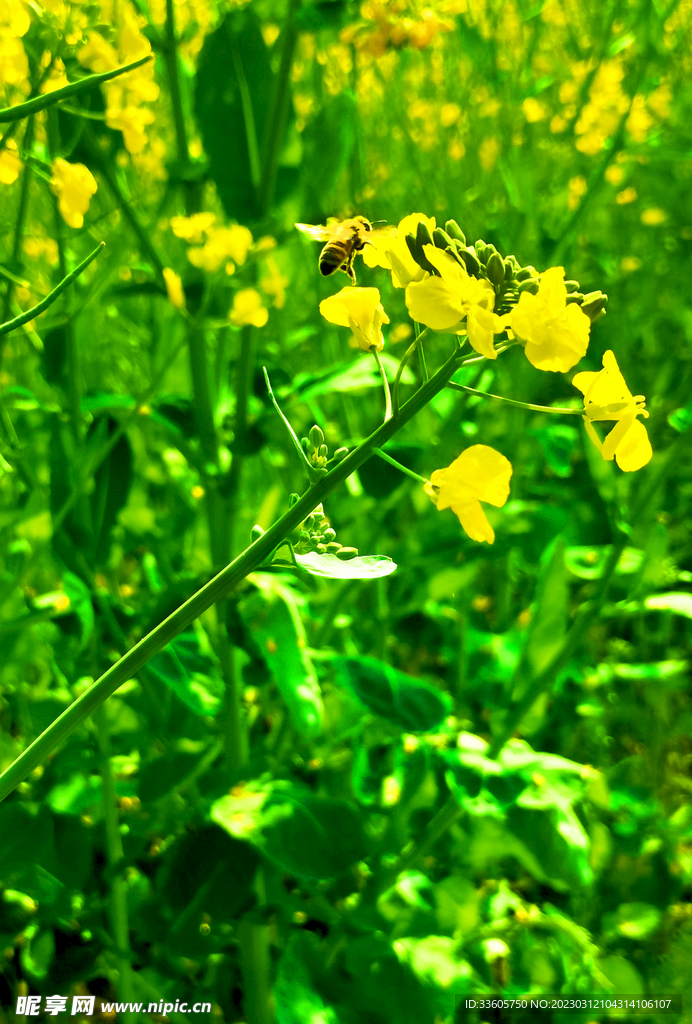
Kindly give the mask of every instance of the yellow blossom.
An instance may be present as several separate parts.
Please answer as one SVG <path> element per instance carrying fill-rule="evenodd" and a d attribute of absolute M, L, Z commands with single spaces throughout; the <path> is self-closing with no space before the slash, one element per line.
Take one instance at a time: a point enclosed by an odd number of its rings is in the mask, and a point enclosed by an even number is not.
<path fill-rule="evenodd" d="M 84 220 L 84 215 L 88 209 L 91 197 L 96 192 L 98 187 L 95 179 L 87 167 L 82 164 L 71 164 L 59 157 L 52 163 L 52 189 L 58 199 L 58 207 L 63 218 L 68 225 L 75 228 L 81 228 Z"/>
<path fill-rule="evenodd" d="M 192 244 L 198 244 L 202 241 L 203 237 L 213 225 L 216 219 L 216 214 L 209 212 L 199 212 L 188 217 L 180 216 L 175 216 L 171 218 L 170 225 L 173 232 L 176 236 Z"/>
<path fill-rule="evenodd" d="M 273 256 L 267 256 L 264 262 L 265 271 L 259 282 L 263 292 L 273 298 L 273 304 L 275 308 L 279 309 L 283 308 L 285 301 L 286 287 L 289 283 L 288 279 L 282 275 L 279 267 Z"/>
<path fill-rule="evenodd" d="M 470 276 L 465 267 L 449 254 L 431 245 L 424 245 L 423 250 L 426 257 L 439 273 L 439 277 L 427 274 L 424 280 L 411 283 L 406 290 L 406 304 L 410 315 L 416 322 L 424 324 L 434 330 L 460 334 L 465 332 L 474 351 L 490 359 L 498 357 L 493 342 L 493 336 L 504 329 L 503 320 L 493 312 L 495 293 L 489 281 Z"/>
<path fill-rule="evenodd" d="M 182 310 L 185 306 L 185 297 L 181 279 L 171 268 L 167 267 L 163 269 L 163 275 L 169 300 L 174 307 Z"/>
<path fill-rule="evenodd" d="M 213 273 L 229 260 L 240 265 L 244 263 L 252 243 L 252 234 L 246 227 L 239 225 L 233 225 L 229 227 L 211 229 L 207 231 L 207 238 L 203 246 L 190 248 L 187 253 L 188 258 L 193 265 L 208 272 Z"/>
<path fill-rule="evenodd" d="M 547 114 L 545 107 L 539 100 L 534 97 L 527 97 L 522 104 L 522 110 L 526 119 L 530 123 L 537 122 L 546 118 Z"/>
<path fill-rule="evenodd" d="M 436 226 L 435 218 L 418 213 L 413 213 L 403 218 L 396 229 L 386 232 L 373 233 L 374 237 L 369 240 L 362 253 L 364 263 L 370 267 L 382 267 L 391 271 L 393 285 L 398 288 L 406 288 L 411 281 L 421 281 L 426 274 L 413 259 L 406 241 L 406 234 L 411 233 L 415 236 L 418 223 L 424 223 L 432 234 Z"/>
<path fill-rule="evenodd" d="M 143 150 L 147 142 L 147 137 L 144 126 L 154 123 L 155 115 L 149 109 L 130 106 L 120 109 L 109 107 L 106 112 L 106 123 L 110 128 L 122 131 L 126 149 L 132 154 L 138 154 Z"/>
<path fill-rule="evenodd" d="M 235 326 L 252 325 L 256 327 L 263 327 L 268 322 L 268 310 L 262 305 L 262 298 L 259 292 L 252 288 L 239 290 L 235 295 L 232 308 L 229 315 L 230 320 Z"/>
<path fill-rule="evenodd" d="M 385 312 L 380 300 L 380 293 L 378 289 L 347 286 L 338 293 L 323 300 L 320 304 L 320 312 L 329 322 L 337 325 L 350 327 L 358 346 L 368 352 L 373 346 L 378 353 L 385 346 L 381 328 L 383 323 L 390 323 L 389 318 Z"/>
<path fill-rule="evenodd" d="M 42 84 L 40 88 L 40 93 L 43 94 L 55 91 L 70 84 L 65 72 L 64 64 L 60 58 L 56 59 L 49 75 Z"/>
<path fill-rule="evenodd" d="M 9 139 L 0 153 L 0 184 L 10 185 L 14 183 L 18 177 L 23 165 L 18 155 L 16 143 L 13 139 Z"/>
<path fill-rule="evenodd" d="M 479 148 L 479 161 L 484 172 L 489 173 L 494 167 L 500 152 L 500 144 L 496 136 L 484 138 Z"/>
<path fill-rule="evenodd" d="M 29 63 L 21 39 L 8 35 L 4 37 L 0 36 L 0 84 L 22 87 L 27 93 L 29 90 Z"/>
<path fill-rule="evenodd" d="M 636 417 L 641 415 L 648 419 L 649 414 L 644 405 L 644 396 L 632 396 L 620 371 L 614 353 L 608 349 L 603 355 L 603 370 L 596 372 L 579 372 L 571 382 L 584 394 L 584 418 L 587 432 L 591 440 L 604 459 L 610 461 L 614 458 L 621 469 L 627 472 L 638 470 L 649 462 L 653 453 L 645 426 Z M 593 426 L 594 421 L 602 421 L 615 420 L 615 425 L 602 443 Z"/>
<path fill-rule="evenodd" d="M 615 186 L 619 185 L 622 181 L 625 173 L 621 166 L 611 165 L 605 170 L 605 177 L 608 181 L 610 183 Z"/>
<path fill-rule="evenodd" d="M 581 197 L 587 192 L 588 188 L 586 180 L 582 175 L 573 177 L 569 182 L 568 205 L 569 210 L 575 210 L 579 204 Z"/>
<path fill-rule="evenodd" d="M 559 372 L 568 372 L 585 354 L 589 344 L 590 319 L 576 304 L 566 304 L 567 293 L 564 281 L 564 268 L 556 267 L 545 271 L 541 276 L 538 293 L 534 296 L 528 292 L 522 293 L 517 305 L 509 316 L 511 328 L 515 334 L 525 345 L 526 356 L 535 368 Z"/>
<path fill-rule="evenodd" d="M 77 51 L 77 58 L 81 64 L 96 73 L 112 70 L 118 66 L 118 55 L 114 47 L 109 43 L 97 32 L 90 32 L 87 43 Z"/>
<path fill-rule="evenodd" d="M 12 37 L 19 38 L 26 34 L 30 26 L 30 20 L 28 6 L 25 0 L 0 0 L 0 34 L 4 37 Z"/>
<path fill-rule="evenodd" d="M 667 216 L 665 211 L 659 208 L 648 208 L 642 212 L 640 220 L 645 226 L 657 226 L 661 224 L 665 221 Z"/>
<path fill-rule="evenodd" d="M 626 205 L 637 200 L 637 194 L 636 189 L 631 186 L 619 192 L 616 196 L 616 203 L 620 205 Z"/>
<path fill-rule="evenodd" d="M 464 530 L 475 541 L 494 542 L 495 534 L 481 506 L 481 501 L 500 507 L 505 504 L 509 495 L 509 483 L 512 473 L 512 466 L 507 458 L 491 447 L 479 444 L 466 449 L 449 467 L 434 471 L 424 488 L 439 510 L 450 508 L 457 515 Z"/>

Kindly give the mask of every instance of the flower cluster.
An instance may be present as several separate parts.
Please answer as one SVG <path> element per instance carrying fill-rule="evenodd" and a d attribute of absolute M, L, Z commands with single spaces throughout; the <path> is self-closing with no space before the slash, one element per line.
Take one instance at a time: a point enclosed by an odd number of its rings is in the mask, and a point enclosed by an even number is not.
<path fill-rule="evenodd" d="M 30 91 L 29 64 L 22 40 L 30 28 L 29 8 L 25 0 L 0 0 L 0 86 L 16 89 L 25 94 Z"/>
<path fill-rule="evenodd" d="M 236 265 L 243 265 L 253 242 L 252 233 L 242 225 L 216 226 L 216 214 L 209 212 L 201 212 L 188 217 L 178 216 L 171 218 L 170 226 L 174 234 L 190 244 L 187 253 L 188 260 L 195 266 L 210 273 L 216 273 L 223 265 L 228 275 L 235 273 Z"/>
<path fill-rule="evenodd" d="M 72 164 L 61 158 L 57 158 L 52 165 L 52 180 L 51 187 L 58 200 L 58 206 L 60 214 L 68 225 L 75 228 L 82 228 L 84 220 L 84 215 L 88 209 L 91 197 L 97 190 L 98 186 L 92 174 L 84 164 Z"/>
<path fill-rule="evenodd" d="M 340 37 L 342 42 L 351 43 L 359 50 L 374 56 L 381 56 L 389 50 L 407 47 L 420 50 L 428 46 L 439 33 L 454 31 L 454 21 L 448 17 L 442 17 L 429 5 L 421 8 L 416 4 L 402 0 L 387 2 L 380 0 L 368 0 L 361 7 L 362 21 L 349 26 L 342 30 Z"/>
<path fill-rule="evenodd" d="M 155 115 L 145 104 L 157 101 L 160 90 L 154 79 L 154 65 L 151 61 L 109 82 L 104 87 L 106 94 L 106 122 L 109 127 L 122 132 L 125 146 L 129 153 L 135 155 L 140 154 L 147 144 L 146 128 L 154 122 Z M 134 61 L 151 53 L 151 44 L 142 31 L 147 22 L 127 3 L 123 8 L 115 47 L 98 31 L 90 32 L 86 44 L 77 51 L 77 57 L 81 64 L 95 73 L 104 72 Z"/>
<path fill-rule="evenodd" d="M 607 298 L 602 292 L 580 293 L 578 281 L 566 281 L 564 267 L 553 267 L 540 274 L 531 266 L 522 267 L 514 256 L 502 257 L 495 247 L 480 240 L 469 246 L 456 221 L 447 221 L 444 230 L 436 226 L 434 218 L 412 213 L 396 227 L 372 232 L 361 254 L 366 265 L 390 270 L 393 287 L 405 290 L 405 302 L 412 320 L 430 330 L 452 334 L 464 339 L 479 356 L 493 361 L 509 346 L 520 345 L 530 363 L 539 370 L 567 373 L 587 354 L 592 323 L 604 315 Z M 602 371 L 577 373 L 572 382 L 584 395 L 584 419 L 588 436 L 605 460 L 615 459 L 623 471 L 634 471 L 647 464 L 653 455 L 646 429 L 637 417 L 648 417 L 643 396 L 631 396 L 612 352 L 605 353 Z M 507 500 L 512 467 L 504 455 L 487 445 L 475 445 L 465 451 L 447 468 L 434 471 L 424 490 L 440 509 L 452 508 L 471 539 L 493 543 L 494 532 L 479 502 L 502 506 Z M 320 312 L 329 323 L 350 327 L 355 345 L 377 355 L 384 347 L 383 325 L 389 322 L 377 288 L 350 286 L 320 302 Z M 602 442 L 593 423 L 611 420 L 616 424 Z"/>

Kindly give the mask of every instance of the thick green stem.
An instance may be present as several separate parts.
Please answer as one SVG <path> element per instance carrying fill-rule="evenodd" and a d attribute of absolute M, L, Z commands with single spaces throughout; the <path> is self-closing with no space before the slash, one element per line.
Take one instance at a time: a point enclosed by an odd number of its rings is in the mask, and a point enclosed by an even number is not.
<path fill-rule="evenodd" d="M 288 11 L 281 42 L 282 46 L 280 64 L 275 82 L 271 105 L 267 118 L 262 150 L 261 174 L 259 185 L 260 208 L 264 216 L 268 214 L 274 196 L 278 166 L 278 160 L 284 136 L 290 103 L 290 75 L 295 47 L 298 35 L 295 20 L 295 15 L 300 5 L 301 0 L 290 0 Z"/>
<path fill-rule="evenodd" d="M 243 1001 L 245 1014 L 248 1024 L 271 1024 L 274 1019 L 270 1002 L 271 986 L 271 962 L 268 925 L 254 921 L 251 917 L 245 917 L 240 923 L 238 930 L 243 980 Z M 261 866 L 256 873 L 254 884 L 259 906 L 266 905 L 264 871 Z"/>
<path fill-rule="evenodd" d="M 106 835 L 106 853 L 111 872 L 110 915 L 119 974 L 118 994 L 121 1001 L 131 1002 L 133 997 L 131 955 L 129 936 L 129 919 L 127 901 L 127 883 L 123 873 L 124 854 L 118 818 L 117 800 L 110 762 L 112 754 L 106 710 L 102 705 L 98 710 L 94 720 L 101 756 L 102 805 Z M 123 1020 L 128 1024 L 135 1019 L 134 1014 L 130 1012 L 124 1015 Z"/>
<path fill-rule="evenodd" d="M 21 262 L 22 247 L 33 172 L 30 163 L 25 163 L 23 169 L 21 187 L 16 219 L 12 249 L 12 262 L 15 266 Z M 23 142 L 23 148 L 28 155 L 31 151 L 34 131 L 34 117 L 28 120 Z M 12 284 L 8 281 L 4 299 L 2 319 L 3 323 L 7 320 L 10 314 L 12 298 Z M 4 343 L 0 341 L 0 364 L 2 360 L 2 351 Z"/>
<path fill-rule="evenodd" d="M 385 403 L 385 409 L 384 420 L 386 421 L 392 417 L 392 403 L 390 391 L 385 369 L 380 355 L 375 347 L 371 345 L 371 350 L 378 365 L 384 391 Z"/>
<path fill-rule="evenodd" d="M 163 52 L 166 65 L 175 132 L 177 153 L 179 161 L 185 166 L 189 161 L 189 152 L 180 84 L 180 72 L 177 48 L 173 0 L 166 0 L 165 46 Z"/>
<path fill-rule="evenodd" d="M 141 640 L 65 710 L 0 776 L 0 802 L 82 722 L 125 682 L 133 677 L 157 653 L 205 611 L 229 594 L 251 572 L 257 569 L 271 554 L 282 540 L 374 453 L 373 449 L 385 444 L 442 390 L 460 364 L 460 354 L 456 350 L 441 368 L 412 397 L 392 419 L 384 423 L 321 480 L 309 489 L 278 521 L 211 580 Z"/>

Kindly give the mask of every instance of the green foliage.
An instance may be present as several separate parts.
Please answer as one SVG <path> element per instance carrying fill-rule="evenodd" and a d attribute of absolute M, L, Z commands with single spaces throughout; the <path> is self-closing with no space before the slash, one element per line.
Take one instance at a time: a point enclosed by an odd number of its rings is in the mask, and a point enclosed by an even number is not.
<path fill-rule="evenodd" d="M 144 1003 L 115 1015 L 126 1024 L 150 1018 L 148 1003 L 205 1003 L 204 1018 L 250 1024 L 479 1024 L 492 1018 L 462 1007 L 464 997 L 682 993 L 688 1021 L 692 954 L 692 707 L 689 684 L 692 601 L 690 334 L 692 28 L 687 4 L 439 3 L 354 4 L 345 0 L 86 4 L 9 4 L 0 24 L 0 190 L 0 773 L 0 1021 L 11 1020 L 20 997 L 95 996 L 94 1017 L 113 1019 L 108 1002 Z M 584 428 L 576 372 L 597 372 L 613 350 L 632 397 L 644 392 L 653 459 L 635 473 L 604 457 Z M 530 357 L 530 340 L 496 322 L 482 356 L 478 334 L 540 291 L 541 273 L 564 267 L 567 310 L 531 322 L 541 342 L 568 344 L 570 308 L 589 319 L 589 348 L 578 366 L 543 371 Z M 358 215 L 389 229 L 355 252 L 356 290 L 342 272 L 320 276 L 317 257 L 341 221 Z M 513 467 L 506 504 L 477 477 L 444 485 L 461 452 L 490 447 Z M 631 429 L 620 383 L 593 430 Z M 428 290 L 427 318 L 456 314 L 448 333 L 410 320 L 419 287 Z M 427 217 L 395 236 L 392 229 L 411 213 Z M 468 291 L 449 292 L 448 263 Z"/>

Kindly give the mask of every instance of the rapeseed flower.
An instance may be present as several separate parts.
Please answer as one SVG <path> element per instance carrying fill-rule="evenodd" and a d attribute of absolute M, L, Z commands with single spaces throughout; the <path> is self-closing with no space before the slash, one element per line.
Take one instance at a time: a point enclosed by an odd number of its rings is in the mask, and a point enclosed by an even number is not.
<path fill-rule="evenodd" d="M 0 184 L 10 185 L 16 181 L 23 166 L 22 162 L 18 155 L 17 145 L 14 139 L 8 139 L 6 144 L 0 153 Z"/>
<path fill-rule="evenodd" d="M 380 301 L 380 293 L 378 289 L 347 286 L 338 293 L 323 300 L 320 304 L 320 312 L 329 322 L 337 325 L 350 327 L 357 345 L 365 351 L 370 351 L 373 347 L 378 352 L 384 348 L 384 339 L 381 328 L 383 323 L 390 323 L 389 319 Z"/>
<path fill-rule="evenodd" d="M 171 268 L 167 267 L 163 269 L 163 275 L 169 300 L 174 307 L 182 310 L 185 306 L 185 296 L 181 279 Z"/>
<path fill-rule="evenodd" d="M 237 326 L 252 325 L 256 327 L 262 327 L 267 323 L 269 314 L 263 303 L 260 293 L 255 288 L 247 288 L 239 291 L 235 294 L 232 308 L 229 315 L 231 323 Z"/>
<path fill-rule="evenodd" d="M 253 240 L 252 235 L 248 228 L 241 225 L 233 225 L 229 227 L 209 228 L 206 232 L 206 242 L 201 246 L 188 249 L 187 254 L 189 260 L 193 265 L 214 274 L 225 262 L 227 273 L 232 274 L 235 270 L 235 264 L 242 265 L 245 261 Z"/>
<path fill-rule="evenodd" d="M 469 342 L 474 350 L 489 359 L 496 359 L 497 353 L 493 344 L 493 335 L 504 330 L 504 321 L 493 312 L 495 293 L 489 281 L 470 276 L 465 267 L 459 263 L 448 253 L 431 245 L 423 245 L 423 251 L 427 259 L 439 273 L 439 277 L 427 274 L 423 280 L 410 283 L 406 290 L 406 305 L 412 319 L 437 331 L 468 334 Z"/>
<path fill-rule="evenodd" d="M 448 468 L 435 470 L 424 486 L 425 491 L 440 511 L 450 507 L 459 519 L 462 527 L 471 539 L 492 544 L 496 537 L 481 505 L 481 501 L 500 507 L 505 504 L 509 495 L 509 483 L 512 473 L 512 466 L 508 459 L 490 446 L 479 444 L 466 449 Z"/>
<path fill-rule="evenodd" d="M 640 414 L 647 419 L 649 415 L 644 406 L 645 396 L 632 396 L 620 371 L 614 353 L 609 349 L 603 356 L 603 369 L 597 372 L 584 371 L 577 374 L 571 382 L 584 394 L 584 417 L 587 434 L 604 459 L 610 462 L 614 457 L 620 469 L 627 472 L 636 471 L 648 463 L 652 457 L 652 449 L 645 426 L 637 418 Z M 615 425 L 602 443 L 593 425 L 595 421 L 616 420 Z"/>
<path fill-rule="evenodd" d="M 92 174 L 84 164 L 72 164 L 61 158 L 57 158 L 52 165 L 52 179 L 51 187 L 58 200 L 58 207 L 61 215 L 68 225 L 75 228 L 81 228 L 84 221 L 84 215 L 88 209 L 91 197 L 97 190 L 98 186 Z"/>
<path fill-rule="evenodd" d="M 588 347 L 590 331 L 590 318 L 575 304 L 566 304 L 567 292 L 564 280 L 564 267 L 554 267 L 541 274 L 538 293 L 523 292 L 517 305 L 508 317 L 513 333 L 524 343 L 526 356 L 535 368 L 557 372 L 568 372 L 585 354 Z"/>
<path fill-rule="evenodd" d="M 418 213 L 413 213 L 403 218 L 396 229 L 391 229 L 386 232 L 373 232 L 373 237 L 369 239 L 362 253 L 364 263 L 370 267 L 381 267 L 392 272 L 392 282 L 396 288 L 405 288 L 413 281 L 421 281 L 426 273 L 414 260 L 406 242 L 406 235 L 411 232 L 415 237 L 418 224 L 422 222 L 427 226 L 431 234 L 435 230 L 436 224 L 435 218 Z"/>

